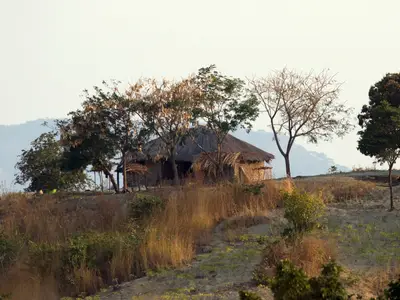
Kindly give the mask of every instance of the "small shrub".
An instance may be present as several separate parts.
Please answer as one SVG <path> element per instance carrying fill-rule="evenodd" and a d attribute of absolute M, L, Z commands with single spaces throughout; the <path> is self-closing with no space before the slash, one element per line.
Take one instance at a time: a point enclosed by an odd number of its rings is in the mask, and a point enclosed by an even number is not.
<path fill-rule="evenodd" d="M 135 198 L 132 202 L 130 206 L 130 217 L 137 220 L 140 219 L 145 219 L 151 216 L 153 212 L 164 208 L 164 201 L 158 197 L 153 195 L 141 194 L 137 194 Z"/>
<path fill-rule="evenodd" d="M 245 193 L 249 193 L 255 195 L 261 195 L 263 191 L 262 190 L 265 186 L 265 184 L 261 183 L 259 184 L 251 184 L 245 185 L 243 186 L 243 190 Z"/>
<path fill-rule="evenodd" d="M 320 195 L 314 194 L 309 194 L 305 192 L 294 189 L 292 192 L 283 192 L 284 212 L 284 216 L 289 222 L 289 227 L 285 230 L 284 235 L 302 234 L 306 232 L 310 231 L 315 228 L 319 225 L 318 220 L 322 217 L 324 212 L 325 206 L 322 199 Z"/>
<path fill-rule="evenodd" d="M 321 267 L 336 257 L 336 246 L 333 242 L 306 235 L 303 239 L 297 240 L 293 243 L 285 239 L 281 239 L 273 242 L 268 245 L 263 252 L 263 260 L 253 273 L 253 279 L 259 284 L 265 285 L 274 274 L 274 268 L 281 263 L 282 260 L 288 260 L 294 264 L 297 268 L 301 268 L 309 276 L 317 276 L 321 272 Z"/>
<path fill-rule="evenodd" d="M 17 244 L 13 241 L 7 238 L 0 232 L 0 273 L 6 270 L 14 261 L 17 255 Z"/>
<path fill-rule="evenodd" d="M 269 281 L 270 287 L 274 295 L 274 299 L 281 300 L 332 300 L 344 300 L 349 298 L 344 287 L 340 280 L 340 275 L 343 269 L 333 261 L 331 261 L 322 267 L 321 275 L 310 279 L 301 268 L 298 268 L 288 260 L 282 260 L 277 267 L 276 276 Z"/>
<path fill-rule="evenodd" d="M 139 243 L 139 239 L 133 235 L 120 234 L 116 232 L 108 233 L 89 232 L 82 235 L 77 236 L 70 239 L 67 245 L 64 249 L 63 256 L 63 267 L 70 269 L 79 268 L 83 266 L 87 266 L 90 269 L 102 271 L 104 268 L 108 268 L 108 265 L 111 261 L 115 252 L 119 249 L 130 251 L 133 251 Z"/>
<path fill-rule="evenodd" d="M 315 277 L 310 279 L 311 293 L 308 299 L 316 299 L 314 300 L 323 299 L 329 300 L 332 299 L 341 300 L 348 299 L 348 296 L 344 287 L 340 279 L 340 274 L 342 273 L 343 269 L 333 261 L 331 261 L 324 265 L 322 269 L 320 277 Z"/>
<path fill-rule="evenodd" d="M 288 260 L 282 260 L 277 266 L 276 275 L 273 279 L 269 280 L 269 285 L 271 290 L 274 294 L 274 299 L 279 300 L 306 300 L 311 288 L 308 277 L 301 268 L 298 268 L 292 263 Z"/>
<path fill-rule="evenodd" d="M 60 257 L 61 249 L 62 249 L 60 244 L 42 243 L 35 243 L 31 241 L 29 243 L 29 266 L 35 270 L 40 276 L 45 277 L 46 275 L 50 275 L 53 271 L 57 271 L 60 266 L 58 259 Z"/>
<path fill-rule="evenodd" d="M 255 293 L 247 291 L 239 291 L 239 294 L 240 300 L 262 300 L 262 298 L 260 296 Z"/>
<path fill-rule="evenodd" d="M 0 300 L 7 300 L 11 299 L 11 296 L 13 295 L 9 294 L 0 294 Z"/>
<path fill-rule="evenodd" d="M 384 290 L 384 291 L 383 295 L 378 296 L 376 299 L 374 298 L 370 300 L 400 300 L 400 275 L 399 277 L 396 281 L 392 281 L 388 284 L 388 288 Z M 359 297 L 359 299 L 363 299 L 361 298 Z"/>

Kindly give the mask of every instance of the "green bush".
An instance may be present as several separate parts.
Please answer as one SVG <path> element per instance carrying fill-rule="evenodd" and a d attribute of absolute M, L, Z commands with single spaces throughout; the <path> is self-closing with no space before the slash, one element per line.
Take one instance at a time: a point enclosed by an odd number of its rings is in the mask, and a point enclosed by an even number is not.
<path fill-rule="evenodd" d="M 7 300 L 11 299 L 11 296 L 13 295 L 9 294 L 0 294 L 0 300 Z"/>
<path fill-rule="evenodd" d="M 376 298 L 372 298 L 369 300 L 400 300 L 400 275 L 399 277 L 396 281 L 392 281 L 388 284 L 388 288 L 384 290 L 384 293 Z M 363 299 L 359 295 L 357 299 Z"/>
<path fill-rule="evenodd" d="M 137 220 L 140 219 L 145 219 L 151 216 L 154 211 L 159 210 L 164 208 L 164 201 L 158 197 L 153 195 L 143 194 L 137 194 L 135 198 L 132 202 L 130 206 L 130 217 Z"/>
<path fill-rule="evenodd" d="M 102 271 L 107 268 L 113 257 L 114 253 L 118 250 L 134 251 L 139 243 L 139 239 L 135 235 L 121 234 L 113 232 L 114 233 L 107 233 L 89 232 L 71 238 L 63 249 L 62 260 L 63 267 L 70 270 L 84 266 L 88 267 L 90 269 Z"/>
<path fill-rule="evenodd" d="M 73 276 L 75 270 L 84 267 L 94 271 L 111 281 L 111 278 L 107 277 L 110 272 L 110 264 L 114 256 L 118 253 L 124 252 L 126 253 L 136 251 L 140 241 L 136 235 L 116 232 L 88 232 L 70 238 L 66 243 L 62 244 L 35 243 L 29 242 L 29 263 L 30 267 L 36 269 L 37 273 L 44 277 L 51 274 L 54 275 L 67 285 L 74 285 Z"/>
<path fill-rule="evenodd" d="M 284 205 L 284 217 L 289 221 L 289 227 L 285 230 L 284 235 L 301 234 L 310 231 L 314 229 L 319 225 L 318 221 L 324 215 L 325 205 L 321 196 L 316 194 L 309 194 L 305 192 L 294 189 L 292 192 L 284 192 L 282 196 Z"/>
<path fill-rule="evenodd" d="M 5 271 L 14 261 L 17 255 L 18 248 L 17 243 L 11 240 L 6 237 L 0 232 L 0 273 Z"/>
<path fill-rule="evenodd" d="M 266 186 L 262 183 L 258 184 L 253 184 L 243 185 L 243 190 L 244 192 L 249 193 L 255 195 L 261 195 L 262 193 L 262 188 L 263 188 Z"/>
<path fill-rule="evenodd" d="M 294 264 L 287 260 L 283 260 L 278 264 L 275 278 L 269 280 L 269 284 L 271 289 L 274 294 L 274 299 L 281 300 L 332 300 L 344 300 L 349 298 L 344 287 L 340 280 L 340 275 L 343 269 L 333 261 L 332 261 L 323 266 L 320 276 L 309 279 L 301 268 L 297 268 Z"/>
<path fill-rule="evenodd" d="M 247 291 L 239 291 L 239 294 L 240 300 L 262 300 L 262 298 L 260 296 L 255 293 Z"/>
<path fill-rule="evenodd" d="M 37 273 L 44 277 L 45 276 L 50 274 L 55 271 L 60 267 L 59 258 L 61 254 L 62 247 L 60 244 L 40 243 L 35 243 L 31 241 L 29 243 L 29 266 L 37 271 Z"/>
<path fill-rule="evenodd" d="M 348 299 L 348 296 L 344 287 L 340 279 L 340 274 L 344 270 L 333 261 L 332 261 L 323 266 L 320 277 L 310 278 L 311 294 L 309 299 L 327 299 L 325 300 L 334 299 L 339 300 L 344 299 Z"/>
<path fill-rule="evenodd" d="M 292 263 L 288 260 L 283 260 L 277 266 L 276 272 L 276 276 L 269 280 L 269 285 L 271 290 L 274 294 L 274 299 L 279 300 L 304 300 L 308 299 L 307 296 L 310 292 L 310 285 L 309 280 L 307 276 L 301 268 L 298 268 Z"/>

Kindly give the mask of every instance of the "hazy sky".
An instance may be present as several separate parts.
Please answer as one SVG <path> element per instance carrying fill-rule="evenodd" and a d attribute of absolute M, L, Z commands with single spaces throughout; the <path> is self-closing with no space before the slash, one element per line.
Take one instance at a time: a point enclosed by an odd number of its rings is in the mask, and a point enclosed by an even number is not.
<path fill-rule="evenodd" d="M 196 71 L 200 67 L 214 63 L 222 72 L 235 76 L 266 76 L 271 71 L 285 66 L 304 71 L 330 68 L 344 84 L 341 97 L 358 111 L 368 100 L 368 88 L 388 72 L 398 72 L 400 65 L 399 12 L 400 4 L 399 0 L 338 0 L 334 1 L 300 0 L 200 0 L 160 0 L 156 1 L 116 0 L 0 0 L 0 85 L 1 91 L 0 124 L 14 124 L 45 117 L 63 117 L 70 111 L 78 108 L 82 100 L 79 96 L 82 90 L 112 78 L 127 82 L 136 80 L 139 76 L 180 77 Z M 359 165 L 371 165 L 371 160 L 359 154 L 356 148 L 356 134 L 352 133 L 344 139 L 307 148 L 325 152 L 337 162 L 348 166 Z M 260 117 L 255 128 L 268 129 L 264 118 Z"/>

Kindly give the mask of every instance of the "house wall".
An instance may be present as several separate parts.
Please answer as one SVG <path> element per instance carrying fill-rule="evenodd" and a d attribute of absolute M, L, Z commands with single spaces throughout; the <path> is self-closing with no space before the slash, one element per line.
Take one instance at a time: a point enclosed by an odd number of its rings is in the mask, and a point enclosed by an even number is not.
<path fill-rule="evenodd" d="M 264 167 L 264 162 L 259 162 L 255 163 L 239 163 L 235 164 L 235 177 L 238 178 L 239 182 L 244 183 L 258 182 L 266 179 L 270 179 L 272 178 L 272 174 L 271 169 L 258 169 Z"/>
<path fill-rule="evenodd" d="M 224 180 L 231 180 L 235 178 L 241 183 L 249 183 L 262 181 L 268 179 L 272 179 L 272 169 L 256 169 L 264 167 L 264 162 L 260 162 L 258 163 L 237 163 L 232 167 L 224 167 Z M 138 180 L 141 185 L 151 186 L 155 186 L 162 183 L 167 184 L 171 183 L 170 173 L 168 170 L 168 164 L 164 165 L 160 162 L 155 163 L 151 162 L 146 162 L 149 172 L 146 176 L 140 176 L 136 179 L 135 174 L 128 173 L 128 187 L 136 187 Z M 212 183 L 215 178 L 210 178 L 202 171 L 198 171 L 193 174 L 185 174 L 191 178 L 186 178 L 186 181 L 194 180 L 194 181 L 202 183 Z M 183 168 L 187 172 L 186 167 L 180 166 L 179 171 L 181 176 L 181 180 L 184 180 Z"/>

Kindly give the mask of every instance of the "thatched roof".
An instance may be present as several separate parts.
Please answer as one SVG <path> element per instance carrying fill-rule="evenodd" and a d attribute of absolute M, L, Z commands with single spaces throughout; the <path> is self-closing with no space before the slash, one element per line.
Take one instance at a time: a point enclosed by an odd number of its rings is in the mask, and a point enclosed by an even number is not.
<path fill-rule="evenodd" d="M 130 163 L 128 164 L 126 169 L 128 173 L 133 173 L 141 175 L 143 175 L 149 172 L 147 167 L 145 165 L 134 163 Z"/>
<path fill-rule="evenodd" d="M 182 145 L 176 145 L 177 153 L 176 160 L 179 161 L 194 162 L 202 152 L 212 153 L 217 151 L 217 140 L 215 134 L 210 130 L 204 127 L 199 127 L 191 129 L 191 134 L 183 141 Z M 272 154 L 268 153 L 256 147 L 233 136 L 228 134 L 223 142 L 221 152 L 235 154 L 240 153 L 241 160 L 247 162 L 259 162 L 264 161 L 269 162 L 276 157 Z M 147 160 L 156 161 L 162 160 L 168 158 L 168 154 L 164 146 L 164 142 L 159 138 L 152 140 L 143 146 L 142 152 L 129 153 L 128 159 L 130 162 L 149 161 Z"/>

